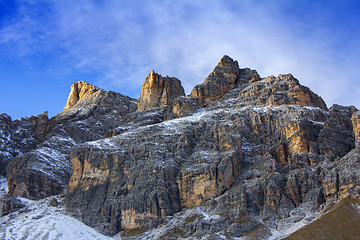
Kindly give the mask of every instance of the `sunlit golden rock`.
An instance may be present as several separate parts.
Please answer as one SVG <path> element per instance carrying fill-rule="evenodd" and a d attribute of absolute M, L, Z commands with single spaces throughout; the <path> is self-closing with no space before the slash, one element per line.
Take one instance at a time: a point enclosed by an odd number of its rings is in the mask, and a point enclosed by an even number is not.
<path fill-rule="evenodd" d="M 75 82 L 71 87 L 71 90 L 66 104 L 64 108 L 64 110 L 66 110 L 70 108 L 76 104 L 79 100 L 89 95 L 90 95 L 99 90 L 99 88 L 88 83 L 83 81 L 77 81 L 79 82 Z"/>
<path fill-rule="evenodd" d="M 172 101 L 177 98 L 181 96 L 185 96 L 184 90 L 182 86 L 180 81 L 176 78 L 171 77 L 167 77 L 163 78 L 160 74 L 158 74 L 153 71 L 151 71 L 143 84 L 141 89 L 141 93 L 138 102 L 138 107 L 137 111 L 142 111 L 150 109 L 156 107 L 165 107 L 169 106 Z"/>

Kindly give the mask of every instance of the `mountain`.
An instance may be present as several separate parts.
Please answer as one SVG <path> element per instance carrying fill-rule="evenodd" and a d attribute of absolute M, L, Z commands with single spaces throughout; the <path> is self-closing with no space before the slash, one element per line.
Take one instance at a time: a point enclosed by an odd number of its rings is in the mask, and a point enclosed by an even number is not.
<path fill-rule="evenodd" d="M 106 91 L 82 81 L 73 83 L 64 111 L 49 120 L 46 113 L 13 121 L 5 114 L 0 115 L 0 153 L 1 173 L 7 177 L 8 195 L 3 200 L 3 218 L 25 209 L 30 209 L 25 198 L 41 203 L 55 195 L 63 214 L 74 217 L 103 234 L 128 239 L 201 239 L 235 239 L 241 237 L 245 239 L 276 239 L 284 237 L 321 216 L 328 209 L 343 198 L 360 199 L 360 171 L 360 112 L 353 106 L 335 105 L 328 108 L 322 98 L 300 83 L 295 77 L 290 74 L 261 78 L 257 72 L 248 68 L 239 68 L 239 63 L 225 55 L 206 79 L 186 96 L 180 80 L 174 77 L 164 77 L 152 70 L 146 78 L 138 100 L 110 91 Z M 3 228 L 10 229 L 10 223 Z M 27 210 L 29 215 L 34 210 Z"/>

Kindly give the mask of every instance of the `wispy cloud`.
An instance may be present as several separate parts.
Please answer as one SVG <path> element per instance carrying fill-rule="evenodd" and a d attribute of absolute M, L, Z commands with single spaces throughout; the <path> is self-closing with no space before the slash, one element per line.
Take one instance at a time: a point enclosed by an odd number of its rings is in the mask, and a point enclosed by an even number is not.
<path fill-rule="evenodd" d="M 29 59 L 39 54 L 48 54 L 51 58 L 48 68 L 60 74 L 66 69 L 70 75 L 75 71 L 97 73 L 97 84 L 126 94 L 139 93 L 141 85 L 149 71 L 153 69 L 161 74 L 175 76 L 181 80 L 188 94 L 194 85 L 200 83 L 210 72 L 222 55 L 227 54 L 238 60 L 241 67 L 250 67 L 258 70 L 262 76 L 291 72 L 303 83 L 325 98 L 329 105 L 335 103 L 360 105 L 359 94 L 359 81 L 355 79 L 359 75 L 359 28 L 354 25 L 332 25 L 337 23 L 334 9 L 348 7 L 331 2 L 325 5 L 310 2 L 296 5 L 283 1 L 195 1 L 134 1 L 130 2 L 110 1 L 80 1 L 58 1 L 22 4 L 15 20 L 8 20 L 7 25 L 0 30 L 0 44 L 7 49 L 15 48 L 19 55 Z M 336 31 L 343 27 L 343 32 Z"/>

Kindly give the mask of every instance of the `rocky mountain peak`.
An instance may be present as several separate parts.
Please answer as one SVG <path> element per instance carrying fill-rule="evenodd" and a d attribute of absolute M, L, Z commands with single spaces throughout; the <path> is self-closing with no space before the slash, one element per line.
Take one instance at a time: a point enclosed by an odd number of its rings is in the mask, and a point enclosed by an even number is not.
<path fill-rule="evenodd" d="M 77 82 L 76 82 L 71 86 L 71 90 L 69 96 L 67 100 L 66 107 L 65 105 L 64 110 L 66 110 L 70 108 L 76 104 L 79 100 L 89 95 L 90 95 L 99 90 L 99 88 L 84 81 L 79 81 Z"/>
<path fill-rule="evenodd" d="M 200 106 L 205 106 L 216 101 L 218 101 L 230 90 L 234 88 L 238 85 L 246 82 L 259 80 L 260 78 L 259 74 L 255 70 L 251 70 L 247 68 L 243 69 L 240 69 L 237 61 L 226 55 L 221 58 L 221 59 L 212 72 L 208 76 L 203 83 L 195 86 L 192 91 L 190 95 L 192 98 L 196 99 Z"/>
<path fill-rule="evenodd" d="M 225 55 L 203 82 L 195 87 L 189 96 L 185 96 L 180 80 L 151 71 L 144 82 L 139 100 L 110 91 L 106 91 L 81 81 L 72 84 L 70 95 L 64 111 L 48 120 L 47 113 L 13 121 L 7 114 L 0 114 L 0 174 L 6 174 L 9 198 L 3 200 L 8 213 L 24 206 L 13 199 L 17 196 L 38 199 L 65 193 L 63 204 L 69 212 L 88 225 L 108 235 L 118 234 L 123 239 L 215 239 L 226 238 L 230 239 L 252 236 L 256 239 L 275 239 L 274 231 L 285 232 L 309 221 L 340 199 L 347 198 L 360 198 L 360 111 L 354 107 L 335 105 L 328 109 L 322 98 L 303 85 L 290 73 L 261 78 L 257 72 L 249 68 L 239 68 L 238 62 Z M 11 228 L 7 224 L 0 233 L 9 232 Z"/>
<path fill-rule="evenodd" d="M 138 102 L 138 107 L 137 111 L 142 111 L 156 107 L 164 107 L 168 106 L 173 100 L 181 96 L 185 96 L 184 90 L 179 79 L 172 77 L 163 77 L 157 73 L 152 70 L 147 77 L 144 82 L 142 86 L 141 93 Z"/>
<path fill-rule="evenodd" d="M 224 55 L 220 60 L 216 67 L 215 67 L 213 71 L 214 73 L 223 74 L 230 74 L 229 79 L 230 82 L 235 82 L 235 79 L 233 79 L 230 77 L 232 74 L 236 74 L 237 75 L 239 70 L 239 66 L 237 61 L 233 59 L 226 55 Z"/>

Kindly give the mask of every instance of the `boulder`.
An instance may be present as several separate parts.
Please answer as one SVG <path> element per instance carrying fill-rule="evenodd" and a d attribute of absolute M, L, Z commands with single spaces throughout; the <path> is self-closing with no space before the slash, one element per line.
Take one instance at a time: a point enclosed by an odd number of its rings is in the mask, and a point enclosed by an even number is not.
<path fill-rule="evenodd" d="M 6 215 L 16 211 L 25 207 L 26 207 L 26 204 L 24 203 L 19 199 L 15 197 L 8 196 L 3 199 L 2 214 L 2 215 Z"/>

